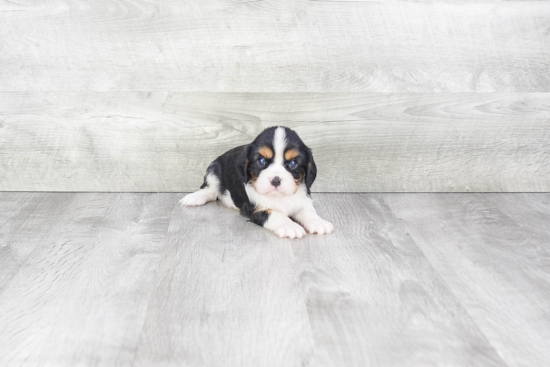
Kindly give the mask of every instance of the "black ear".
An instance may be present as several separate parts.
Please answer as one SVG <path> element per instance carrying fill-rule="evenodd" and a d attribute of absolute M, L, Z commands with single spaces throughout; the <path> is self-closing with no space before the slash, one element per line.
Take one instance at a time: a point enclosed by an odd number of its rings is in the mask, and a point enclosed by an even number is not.
<path fill-rule="evenodd" d="M 252 149 L 252 145 L 247 145 L 244 150 L 242 154 L 238 157 L 236 164 L 236 166 L 237 172 L 244 183 L 247 183 L 251 178 L 249 172 L 248 173 L 249 156 Z"/>
<path fill-rule="evenodd" d="M 308 193 L 309 193 L 311 185 L 312 185 L 316 178 L 317 172 L 317 170 L 315 162 L 312 154 L 311 149 L 310 149 L 306 147 L 305 149 L 307 157 L 307 161 L 306 176 L 305 180 L 306 186 Z"/>

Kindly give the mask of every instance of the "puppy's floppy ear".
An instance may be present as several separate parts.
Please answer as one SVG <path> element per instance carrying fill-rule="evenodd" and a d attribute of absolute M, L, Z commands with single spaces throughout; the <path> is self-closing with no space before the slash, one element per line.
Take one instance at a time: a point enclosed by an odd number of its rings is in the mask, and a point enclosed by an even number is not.
<path fill-rule="evenodd" d="M 305 147 L 305 150 L 307 158 L 307 164 L 305 181 L 307 190 L 309 194 L 311 185 L 312 185 L 316 178 L 317 172 L 317 170 L 315 162 L 310 148 Z"/>
<path fill-rule="evenodd" d="M 252 145 L 247 145 L 244 150 L 243 152 L 238 158 L 236 162 L 236 168 L 239 175 L 243 182 L 245 183 L 249 181 L 251 177 L 248 171 L 249 160 L 249 156 L 251 151 L 253 147 Z"/>

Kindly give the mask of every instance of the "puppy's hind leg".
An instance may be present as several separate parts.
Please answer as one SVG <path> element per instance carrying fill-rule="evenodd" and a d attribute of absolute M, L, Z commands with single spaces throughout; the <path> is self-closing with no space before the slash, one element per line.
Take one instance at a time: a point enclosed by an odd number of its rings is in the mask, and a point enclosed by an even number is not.
<path fill-rule="evenodd" d="M 201 189 L 193 193 L 191 193 L 182 198 L 179 202 L 182 206 L 198 206 L 206 204 L 207 202 L 214 201 L 218 198 L 219 192 L 219 180 L 213 172 L 208 172 L 205 178 L 204 184 L 201 187 Z"/>

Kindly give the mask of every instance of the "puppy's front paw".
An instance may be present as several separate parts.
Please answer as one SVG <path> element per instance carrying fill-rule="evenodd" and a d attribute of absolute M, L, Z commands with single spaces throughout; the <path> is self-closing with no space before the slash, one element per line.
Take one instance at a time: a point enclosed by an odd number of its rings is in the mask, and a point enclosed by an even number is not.
<path fill-rule="evenodd" d="M 317 219 L 312 219 L 305 223 L 304 226 L 308 232 L 308 233 L 313 234 L 320 234 L 318 235 L 328 234 L 332 233 L 334 229 L 333 225 L 331 223 L 320 218 L 315 218 Z"/>
<path fill-rule="evenodd" d="M 282 238 L 284 237 L 292 239 L 297 238 L 301 238 L 306 235 L 306 232 L 303 227 L 298 224 L 294 222 L 290 221 L 290 222 L 285 223 L 280 226 L 274 230 L 275 234 Z"/>

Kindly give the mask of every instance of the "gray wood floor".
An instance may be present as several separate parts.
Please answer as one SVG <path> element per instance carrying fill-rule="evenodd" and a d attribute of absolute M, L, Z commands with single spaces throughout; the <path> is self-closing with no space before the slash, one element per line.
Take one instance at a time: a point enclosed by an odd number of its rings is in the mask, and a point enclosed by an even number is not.
<path fill-rule="evenodd" d="M 176 204 L 183 194 L 31 193 L 0 193 L 0 366 L 152 365 L 221 366 L 547 366 L 550 359 L 550 194 L 315 194 L 317 210 L 335 225 L 336 232 L 329 236 L 309 236 L 301 240 L 282 240 L 215 202 L 199 208 L 183 208 Z"/>

